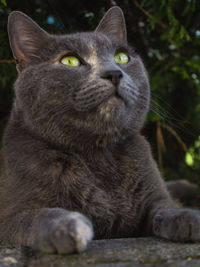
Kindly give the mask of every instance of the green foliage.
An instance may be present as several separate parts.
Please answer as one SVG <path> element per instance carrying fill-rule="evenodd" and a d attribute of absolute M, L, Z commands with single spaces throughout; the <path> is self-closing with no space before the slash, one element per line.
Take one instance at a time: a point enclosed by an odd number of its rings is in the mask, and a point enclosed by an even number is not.
<path fill-rule="evenodd" d="M 199 170 L 200 166 L 200 135 L 196 141 L 195 141 L 193 146 L 190 147 L 186 153 L 185 160 L 187 165 L 193 168 L 194 169 Z"/>
<path fill-rule="evenodd" d="M 0 4 L 4 4 L 2 5 L 7 6 L 6 0 L 1 0 Z"/>
<path fill-rule="evenodd" d="M 194 156 L 190 153 L 192 152 L 187 151 L 189 152 L 186 152 L 185 160 L 187 165 L 189 166 L 193 166 L 194 164 Z"/>
<path fill-rule="evenodd" d="M 134 46 L 142 57 L 148 70 L 152 89 L 151 111 L 146 122 L 144 132 L 150 141 L 156 158 L 161 150 L 162 167 L 165 177 L 169 179 L 184 178 L 200 184 L 200 149 L 197 145 L 199 141 L 200 129 L 200 57 L 199 53 L 200 43 L 200 1 L 194 0 L 116 0 L 115 2 L 123 9 L 126 18 L 129 43 Z M 12 85 L 16 77 L 15 65 L 12 61 L 12 55 L 9 46 L 8 37 L 6 31 L 7 17 L 11 10 L 21 10 L 38 22 L 46 31 L 59 33 L 94 30 L 102 16 L 114 1 L 104 0 L 95 1 L 89 0 L 58 1 L 54 0 L 32 0 L 28 1 L 22 0 L 11 1 L 0 0 L 0 7 L 0 85 L 0 136 L 3 131 L 12 103 Z M 162 128 L 162 144 L 165 144 L 166 150 L 159 148 L 160 143 L 156 134 L 157 126 L 159 121 L 170 127 Z"/>
<path fill-rule="evenodd" d="M 151 81 L 154 113 L 150 114 L 147 124 L 155 125 L 158 120 L 164 121 L 174 129 L 176 133 L 186 145 L 190 147 L 186 154 L 170 133 L 163 132 L 164 140 L 167 147 L 166 152 L 163 152 L 163 166 L 165 177 L 184 178 L 200 184 L 199 178 L 200 172 L 200 150 L 196 146 L 200 130 L 200 59 L 199 55 L 200 39 L 200 2 L 193 0 L 161 0 L 159 5 L 157 1 L 150 0 L 148 1 L 142 1 L 142 9 L 148 11 L 148 15 L 142 12 L 146 17 L 147 25 L 145 25 L 144 38 L 148 39 L 148 44 L 145 48 L 147 66 L 150 71 L 150 77 Z M 155 137 L 151 136 L 153 142 L 156 142 Z M 160 119 L 158 114 L 162 114 Z"/>

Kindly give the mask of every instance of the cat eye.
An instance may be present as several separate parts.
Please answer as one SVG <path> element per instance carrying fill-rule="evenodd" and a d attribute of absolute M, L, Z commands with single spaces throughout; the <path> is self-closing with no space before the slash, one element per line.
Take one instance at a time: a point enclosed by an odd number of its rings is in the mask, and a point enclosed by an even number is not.
<path fill-rule="evenodd" d="M 120 53 L 116 53 L 114 57 L 116 63 L 121 64 L 125 64 L 129 62 L 129 58 L 127 54 L 123 52 L 118 52 Z"/>
<path fill-rule="evenodd" d="M 67 57 L 63 57 L 60 62 L 65 65 L 76 67 L 79 67 L 81 64 L 80 60 L 76 57 L 74 56 L 65 56 Z"/>

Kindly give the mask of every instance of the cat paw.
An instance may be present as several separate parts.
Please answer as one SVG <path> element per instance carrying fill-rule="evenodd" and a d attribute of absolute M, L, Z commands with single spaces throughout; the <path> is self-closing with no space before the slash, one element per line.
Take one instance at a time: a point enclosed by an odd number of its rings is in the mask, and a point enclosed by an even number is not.
<path fill-rule="evenodd" d="M 46 230 L 41 232 L 37 237 L 33 245 L 33 249 L 48 253 L 69 254 L 75 252 L 80 252 L 84 251 L 87 247 L 88 243 L 92 240 L 93 236 L 93 228 L 91 223 L 86 217 L 81 214 L 77 212 L 70 212 L 63 216 L 53 219 L 51 223 L 47 226 Z"/>
<path fill-rule="evenodd" d="M 153 231 L 154 235 L 160 237 L 165 238 L 169 240 L 180 242 L 189 242 L 200 241 L 200 211 L 196 210 L 188 209 L 165 209 L 160 211 L 155 215 L 155 216 L 153 220 Z"/>

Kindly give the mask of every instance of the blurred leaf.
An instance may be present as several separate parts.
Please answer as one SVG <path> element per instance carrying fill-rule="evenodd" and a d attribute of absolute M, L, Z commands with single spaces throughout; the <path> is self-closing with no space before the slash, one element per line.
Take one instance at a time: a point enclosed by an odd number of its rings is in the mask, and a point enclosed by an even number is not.
<path fill-rule="evenodd" d="M 6 0 L 1 0 L 1 2 L 6 8 L 7 5 Z"/>
<path fill-rule="evenodd" d="M 185 156 L 185 161 L 188 166 L 193 166 L 194 164 L 194 160 L 192 154 L 189 152 L 187 152 Z"/>

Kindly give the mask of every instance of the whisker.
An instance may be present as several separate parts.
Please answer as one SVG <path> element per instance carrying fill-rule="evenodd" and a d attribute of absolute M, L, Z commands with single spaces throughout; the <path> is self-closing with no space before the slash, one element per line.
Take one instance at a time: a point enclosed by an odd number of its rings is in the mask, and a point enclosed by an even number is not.
<path fill-rule="evenodd" d="M 150 110 L 151 110 L 164 121 L 166 122 L 175 129 L 177 129 L 184 133 L 193 137 L 197 138 L 199 134 L 195 133 L 193 129 L 193 132 L 185 126 L 180 125 L 184 123 L 186 123 L 189 125 L 190 123 L 185 121 L 178 112 L 174 109 L 165 101 L 160 97 L 159 96 L 155 96 L 165 105 L 168 106 L 168 107 L 172 112 L 167 111 L 167 109 L 165 110 L 156 100 L 152 99 L 151 98 Z"/>
<path fill-rule="evenodd" d="M 180 118 L 180 119 L 184 119 L 183 118 L 173 107 L 159 96 L 155 93 L 153 92 L 152 91 L 152 95 L 156 96 L 155 97 L 159 99 L 159 101 L 160 101 L 165 105 L 176 114 L 176 116 Z M 156 101 L 152 99 L 152 100 L 156 102 Z M 157 103 L 159 106 L 158 102 Z"/>
<path fill-rule="evenodd" d="M 89 88 L 86 95 L 84 94 L 82 94 L 82 89 L 81 91 L 76 98 L 78 100 L 80 100 L 85 99 L 90 97 L 95 93 L 99 93 L 99 90 L 105 86 L 103 85 L 98 86 L 98 84 L 94 86 L 90 88 Z"/>
<path fill-rule="evenodd" d="M 127 81 L 126 86 L 131 89 L 132 93 L 133 91 L 134 93 L 137 97 L 140 93 L 139 94 L 138 90 L 132 90 L 134 89 L 138 89 L 136 88 L 131 84 L 128 82 Z"/>

